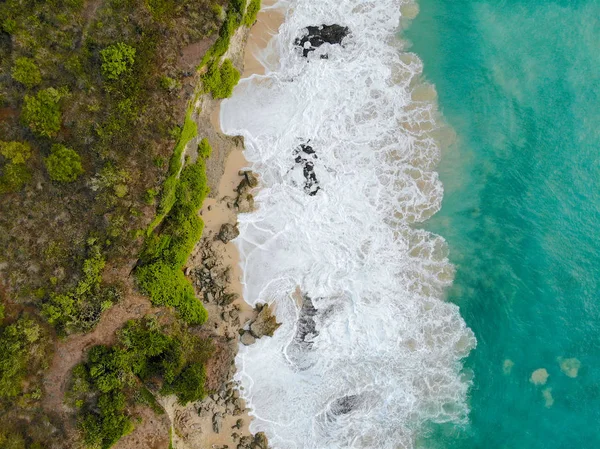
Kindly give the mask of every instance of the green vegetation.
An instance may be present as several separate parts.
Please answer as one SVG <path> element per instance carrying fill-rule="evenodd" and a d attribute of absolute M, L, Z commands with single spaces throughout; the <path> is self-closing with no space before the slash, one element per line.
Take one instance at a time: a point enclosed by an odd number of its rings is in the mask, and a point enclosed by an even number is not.
<path fill-rule="evenodd" d="M 55 144 L 52 147 L 50 156 L 44 159 L 44 164 L 51 179 L 60 182 L 72 182 L 76 180 L 79 175 L 83 173 L 83 169 L 81 163 L 81 158 L 77 152 L 60 144 Z"/>
<path fill-rule="evenodd" d="M 11 161 L 14 164 L 24 164 L 31 156 L 31 146 L 26 142 L 4 142 L 0 141 L 0 154 Z"/>
<path fill-rule="evenodd" d="M 63 438 L 62 424 L 45 415 L 41 385 L 56 339 L 93 329 L 103 313 L 121 298 L 121 290 L 107 281 L 109 275 L 118 286 L 132 266 L 140 289 L 148 294 L 153 304 L 176 308 L 178 319 L 162 314 L 162 327 L 147 320 L 127 324 L 113 347 L 92 348 L 86 361 L 74 369 L 68 399 L 77 412 L 85 444 L 91 448 L 108 447 L 132 429 L 134 404 L 144 404 L 161 413 L 155 394 L 175 394 L 182 404 L 204 397 L 205 362 L 210 353 L 209 343 L 193 336 L 193 327 L 206 321 L 206 312 L 182 270 L 204 227 L 198 211 L 208 191 L 204 159 L 212 153 L 206 138 L 199 143 L 197 162 L 184 157 L 185 148 L 197 135 L 190 107 L 183 121 L 182 101 L 189 100 L 181 85 L 192 68 L 180 55 L 185 46 L 198 43 L 217 33 L 216 42 L 204 57 L 206 90 L 219 99 L 228 96 L 240 77 L 229 60 L 221 61 L 234 32 L 246 19 L 246 0 L 233 0 L 223 15 L 223 3 L 212 0 L 100 0 L 92 3 L 81 0 L 40 1 L 34 0 L 5 0 L 0 3 L 0 134 L 5 142 L 0 142 L 0 193 L 22 192 L 3 196 L 0 201 L 0 237 L 2 276 L 0 315 L 0 423 L 0 447 L 39 449 L 61 440 L 70 448 L 73 442 Z"/>
<path fill-rule="evenodd" d="M 136 271 L 136 275 L 140 288 L 149 295 L 154 304 L 175 307 L 182 319 L 191 324 L 201 324 L 206 321 L 207 314 L 201 302 L 196 298 L 193 287 L 184 275 L 182 269 L 195 245 L 200 239 L 204 224 L 197 214 L 208 191 L 204 159 L 199 157 L 195 163 L 189 163 L 183 168 L 179 177 L 174 177 L 173 196 L 172 205 L 162 223 L 160 231 L 149 234 Z M 209 148 L 204 152 L 210 155 L 210 147 L 207 141 L 203 144 Z"/>
<path fill-rule="evenodd" d="M 168 331 L 160 326 L 155 319 L 147 318 L 128 322 L 119 333 L 118 343 L 112 347 L 96 346 L 89 350 L 87 361 L 74 368 L 68 398 L 79 409 L 79 424 L 87 447 L 109 448 L 121 437 L 133 429 L 131 417 L 127 411 L 127 405 L 140 398 L 160 411 L 160 407 L 148 387 L 152 381 L 161 378 L 160 394 L 175 394 L 182 405 L 205 397 L 204 383 L 205 377 L 204 364 L 213 352 L 211 343 L 192 334 L 178 322 L 168 326 Z"/>
<path fill-rule="evenodd" d="M 83 275 L 74 288 L 62 293 L 52 293 L 42 306 L 42 315 L 62 334 L 67 334 L 72 332 L 87 331 L 94 327 L 103 311 L 109 308 L 120 299 L 121 293 L 115 286 L 103 286 L 101 274 L 105 264 L 105 260 L 101 252 L 100 246 L 92 239 L 88 251 L 88 256 L 83 264 Z"/>
<path fill-rule="evenodd" d="M 227 98 L 232 95 L 233 89 L 240 79 L 240 73 L 233 65 L 230 59 L 225 59 L 222 64 L 219 65 L 218 59 L 209 64 L 207 71 L 202 77 L 204 88 L 206 92 L 210 92 L 214 98 L 218 99 Z"/>
<path fill-rule="evenodd" d="M 250 0 L 249 4 L 248 4 L 246 12 L 243 19 L 243 25 L 250 27 L 253 25 L 256 20 L 258 12 L 260 11 L 261 5 L 261 0 Z"/>
<path fill-rule="evenodd" d="M 207 138 L 203 138 L 198 145 L 198 157 L 204 158 L 205 159 L 211 156 L 212 152 L 212 149 L 209 143 Z"/>
<path fill-rule="evenodd" d="M 34 87 L 40 84 L 42 80 L 40 69 L 32 59 L 25 57 L 17 58 L 11 72 L 12 78 L 16 81 L 22 84 L 28 88 Z"/>
<path fill-rule="evenodd" d="M 126 44 L 119 42 L 108 47 L 101 51 L 100 54 L 102 61 L 102 72 L 105 77 L 110 80 L 117 80 L 123 75 L 131 72 L 133 65 L 135 61 L 136 49 Z"/>
<path fill-rule="evenodd" d="M 31 130 L 39 136 L 48 137 L 52 137 L 56 135 L 60 129 L 62 117 L 59 103 L 63 95 L 56 89 L 51 87 L 40 91 L 34 96 L 26 95 L 24 100 L 23 113 L 23 120 Z"/>
<path fill-rule="evenodd" d="M 193 138 L 197 136 L 197 126 L 192 117 L 192 109 L 190 106 L 186 114 L 183 128 L 180 132 L 177 144 L 170 159 L 167 177 L 164 182 L 162 188 L 162 192 L 158 207 L 156 216 L 149 226 L 148 235 L 161 223 L 165 216 L 169 213 L 175 202 L 175 194 L 181 169 L 183 165 L 183 153 L 187 145 Z"/>
<path fill-rule="evenodd" d="M 19 191 L 24 185 L 30 181 L 31 177 L 31 173 L 24 164 L 20 164 L 6 163 L 0 170 L 0 194 L 5 193 Z"/>
<path fill-rule="evenodd" d="M 21 189 L 31 178 L 31 174 L 25 163 L 31 158 L 31 146 L 26 142 L 0 142 L 0 154 L 8 161 L 0 169 L 0 194 L 17 191 Z"/>
<path fill-rule="evenodd" d="M 0 351 L 0 403 L 12 404 L 12 406 L 23 406 L 35 404 L 41 397 L 41 391 L 39 383 L 39 373 L 45 366 L 50 355 L 49 340 L 46 330 L 33 317 L 26 314 L 23 314 L 10 324 L 0 326 L 0 338 L 2 342 L 2 351 Z"/>

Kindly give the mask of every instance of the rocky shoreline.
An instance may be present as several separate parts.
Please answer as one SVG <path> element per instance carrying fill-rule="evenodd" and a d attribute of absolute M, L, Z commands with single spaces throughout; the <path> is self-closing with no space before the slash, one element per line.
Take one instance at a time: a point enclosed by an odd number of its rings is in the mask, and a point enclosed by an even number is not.
<path fill-rule="evenodd" d="M 236 371 L 234 363 L 239 344 L 252 344 L 259 338 L 272 335 L 278 326 L 270 308 L 260 305 L 253 309 L 242 299 L 241 272 L 237 250 L 232 240 L 238 236 L 237 214 L 251 212 L 254 208 L 253 189 L 257 188 L 259 180 L 252 172 L 245 169 L 247 163 L 243 156 L 243 139 L 224 135 L 220 129 L 218 117 L 219 101 L 203 95 L 196 105 L 200 112 L 197 119 L 199 138 L 207 137 L 213 149 L 211 157 L 207 159 L 207 175 L 211 191 L 200 212 L 205 224 L 203 235 L 189 259 L 185 271 L 208 312 L 209 318 L 199 333 L 214 342 L 215 353 L 206 365 L 206 389 L 210 394 L 202 401 L 182 406 L 172 397 L 162 398 L 161 403 L 170 421 L 172 446 L 179 449 L 268 449 L 268 442 L 265 433 L 250 434 L 249 427 L 251 418 L 233 377 Z M 234 36 L 227 54 L 237 68 L 243 70 L 252 55 L 244 54 L 247 43 L 256 45 L 249 30 L 240 28 Z M 260 20 L 262 11 L 253 32 L 262 33 Z M 196 158 L 195 150 L 188 148 L 189 157 Z"/>

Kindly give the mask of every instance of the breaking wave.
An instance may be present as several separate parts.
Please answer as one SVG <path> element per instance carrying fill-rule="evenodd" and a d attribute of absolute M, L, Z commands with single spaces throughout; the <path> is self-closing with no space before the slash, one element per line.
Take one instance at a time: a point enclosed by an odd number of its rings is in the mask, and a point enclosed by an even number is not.
<path fill-rule="evenodd" d="M 227 134 L 245 136 L 247 160 L 261 179 L 254 212 L 240 215 L 239 247 L 244 276 L 244 297 L 249 304 L 272 303 L 281 326 L 272 338 L 264 337 L 251 346 L 241 347 L 236 361 L 242 393 L 254 415 L 251 431 L 265 431 L 274 449 L 412 448 L 424 422 L 466 422 L 468 410 L 466 399 L 469 382 L 461 372 L 463 359 L 475 345 L 475 338 L 460 316 L 457 306 L 443 301 L 444 290 L 451 284 L 454 272 L 444 238 L 414 227 L 440 209 L 443 189 L 435 169 L 440 157 L 438 114 L 433 87 L 421 84 L 422 63 L 414 54 L 406 53 L 397 37 L 402 11 L 412 10 L 397 0 L 294 0 L 284 5 L 287 18 L 268 48 L 267 74 L 243 79 L 221 109 L 221 126 Z M 323 43 L 308 51 L 297 44 L 308 28 L 334 24 L 348 29 L 340 43 Z"/>

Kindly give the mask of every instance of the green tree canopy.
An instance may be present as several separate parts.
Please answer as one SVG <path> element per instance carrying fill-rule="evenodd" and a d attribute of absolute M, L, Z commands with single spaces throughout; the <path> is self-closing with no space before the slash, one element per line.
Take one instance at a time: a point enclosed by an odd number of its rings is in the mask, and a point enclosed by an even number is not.
<path fill-rule="evenodd" d="M 32 96 L 26 95 L 22 113 L 23 120 L 35 134 L 45 137 L 52 137 L 56 135 L 60 129 L 62 118 L 59 102 L 61 98 L 61 94 L 56 88 L 47 88 L 38 92 L 36 96 Z"/>
<path fill-rule="evenodd" d="M 15 164 L 23 164 L 30 158 L 31 154 L 31 148 L 28 142 L 19 142 L 15 141 L 9 142 L 4 142 L 0 141 L 0 154 Z"/>
<path fill-rule="evenodd" d="M 126 44 L 121 42 L 111 45 L 100 52 L 102 63 L 102 72 L 105 77 L 110 80 L 117 80 L 124 74 L 132 70 L 135 59 L 136 49 Z"/>
<path fill-rule="evenodd" d="M 32 59 L 25 57 L 17 58 L 11 72 L 12 78 L 16 81 L 26 86 L 27 88 L 31 88 L 40 84 L 42 80 L 40 70 Z"/>
<path fill-rule="evenodd" d="M 76 151 L 59 144 L 55 144 L 52 147 L 50 156 L 44 159 L 44 163 L 51 179 L 55 181 L 64 182 L 72 182 L 76 180 L 79 175 L 83 173 L 80 155 Z"/>

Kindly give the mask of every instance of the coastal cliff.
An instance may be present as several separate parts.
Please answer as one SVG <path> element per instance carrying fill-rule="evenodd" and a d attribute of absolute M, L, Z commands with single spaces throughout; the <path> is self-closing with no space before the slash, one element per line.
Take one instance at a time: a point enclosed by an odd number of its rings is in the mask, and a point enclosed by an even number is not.
<path fill-rule="evenodd" d="M 214 116 L 222 99 L 229 96 L 244 67 L 244 49 L 261 2 L 116 2 L 89 1 L 57 2 L 53 11 L 44 6 L 31 5 L 32 16 L 24 17 L 17 0 L 3 4 L 2 67 L 0 117 L 1 140 L 0 185 L 4 253 L 0 256 L 1 342 L 8 348 L 0 363 L 1 446 L 20 448 L 113 447 L 121 448 L 268 447 L 263 433 L 254 437 L 248 432 L 249 415 L 231 380 L 241 329 L 259 315 L 242 301 L 234 239 L 238 212 L 248 212 L 253 208 L 252 192 L 258 180 L 243 169 L 243 139 L 223 135 Z M 56 47 L 59 33 L 72 33 L 71 54 Z M 41 20 L 26 32 L 31 17 Z M 41 37 L 50 33 L 54 36 L 46 44 Z M 42 60 L 50 51 L 54 59 Z M 68 26 L 65 14 L 73 15 Z"/>

